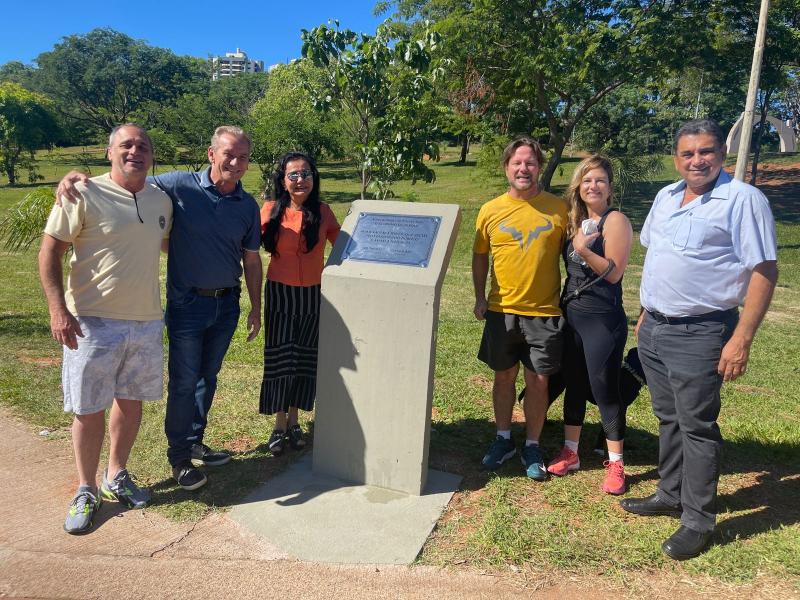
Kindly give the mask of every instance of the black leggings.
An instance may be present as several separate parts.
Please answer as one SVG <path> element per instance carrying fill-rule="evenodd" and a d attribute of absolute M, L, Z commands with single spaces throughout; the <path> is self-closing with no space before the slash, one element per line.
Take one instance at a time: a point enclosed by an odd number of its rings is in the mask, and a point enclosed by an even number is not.
<path fill-rule="evenodd" d="M 566 333 L 564 364 L 564 374 L 566 382 L 566 390 L 564 402 L 564 424 L 572 426 L 582 426 L 584 421 L 587 399 L 593 396 L 600 411 L 603 428 L 608 440 L 619 441 L 624 439 L 626 423 L 626 408 L 620 398 L 619 383 L 620 369 L 628 331 L 626 314 L 621 310 L 610 313 L 590 313 L 572 309 L 567 306 L 565 313 L 568 326 Z"/>

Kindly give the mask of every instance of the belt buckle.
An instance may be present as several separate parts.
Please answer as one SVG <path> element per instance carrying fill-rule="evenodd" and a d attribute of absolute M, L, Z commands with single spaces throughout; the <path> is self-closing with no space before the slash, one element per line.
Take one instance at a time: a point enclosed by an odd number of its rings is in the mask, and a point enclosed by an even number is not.
<path fill-rule="evenodd" d="M 218 288 L 214 290 L 214 297 L 217 298 L 222 297 L 225 293 L 226 289 L 224 288 Z"/>
<path fill-rule="evenodd" d="M 666 315 L 657 311 L 652 311 L 651 313 L 654 319 L 658 322 L 664 324 L 671 324 L 672 319 Z"/>

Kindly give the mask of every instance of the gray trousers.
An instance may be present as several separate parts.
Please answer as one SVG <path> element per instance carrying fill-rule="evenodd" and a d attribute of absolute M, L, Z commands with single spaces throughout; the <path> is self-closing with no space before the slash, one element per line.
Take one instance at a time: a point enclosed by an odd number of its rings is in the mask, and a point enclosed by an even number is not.
<path fill-rule="evenodd" d="M 656 495 L 670 506 L 683 506 L 681 524 L 696 531 L 705 532 L 713 530 L 716 519 L 716 498 L 720 467 L 722 439 L 717 422 L 721 404 L 720 397 L 722 378 L 717 372 L 721 351 L 737 324 L 738 316 L 734 311 L 726 317 L 681 324 L 661 323 L 647 312 L 640 328 L 638 338 L 639 355 L 645 372 L 655 414 L 659 421 L 659 455 L 658 468 L 660 479 Z"/>

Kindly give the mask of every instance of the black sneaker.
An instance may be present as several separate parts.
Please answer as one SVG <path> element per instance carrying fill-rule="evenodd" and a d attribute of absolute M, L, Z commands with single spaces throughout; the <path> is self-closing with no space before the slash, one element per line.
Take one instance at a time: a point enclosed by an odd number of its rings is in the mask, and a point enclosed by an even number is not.
<path fill-rule="evenodd" d="M 272 431 L 272 433 L 268 441 L 268 449 L 274 456 L 278 456 L 282 454 L 285 448 L 286 436 L 285 431 L 276 429 Z"/>
<path fill-rule="evenodd" d="M 204 465 L 205 466 L 220 466 L 226 464 L 231 460 L 231 456 L 227 452 L 221 451 L 216 451 L 201 443 L 202 444 L 194 444 L 191 449 L 191 461 L 196 466 Z"/>
<path fill-rule="evenodd" d="M 295 450 L 301 450 L 306 446 L 306 442 L 303 436 L 303 432 L 298 423 L 289 428 L 286 437 L 288 442 L 291 448 Z"/>
<path fill-rule="evenodd" d="M 206 484 L 207 478 L 201 471 L 192 464 L 191 460 L 185 460 L 172 468 L 173 477 L 181 488 L 187 490 L 195 490 Z"/>

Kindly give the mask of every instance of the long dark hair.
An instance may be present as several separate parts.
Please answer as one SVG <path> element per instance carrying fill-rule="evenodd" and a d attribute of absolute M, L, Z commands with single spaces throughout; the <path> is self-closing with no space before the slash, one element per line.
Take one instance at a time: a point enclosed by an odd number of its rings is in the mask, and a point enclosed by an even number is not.
<path fill-rule="evenodd" d="M 293 151 L 285 154 L 277 161 L 275 171 L 273 175 L 273 187 L 275 195 L 275 203 L 272 209 L 269 220 L 262 236 L 262 244 L 265 250 L 272 255 L 279 256 L 277 249 L 281 223 L 286 207 L 290 205 L 291 199 L 289 194 L 284 185 L 284 178 L 286 174 L 286 166 L 290 161 L 302 160 L 306 161 L 312 173 L 313 187 L 308 197 L 301 206 L 302 216 L 301 236 L 305 241 L 307 253 L 311 251 L 319 241 L 319 228 L 321 219 L 319 195 L 320 191 L 320 178 L 315 162 L 312 157 L 304 153 Z"/>

